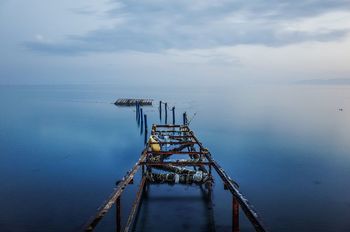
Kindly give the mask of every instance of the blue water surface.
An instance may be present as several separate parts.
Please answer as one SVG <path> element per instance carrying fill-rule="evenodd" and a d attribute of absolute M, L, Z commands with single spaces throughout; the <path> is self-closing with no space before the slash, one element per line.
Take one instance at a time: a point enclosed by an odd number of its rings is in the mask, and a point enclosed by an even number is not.
<path fill-rule="evenodd" d="M 183 111 L 187 112 L 191 121 L 190 126 L 230 176 L 240 184 L 240 188 L 257 210 L 270 231 L 289 232 L 311 232 L 349 231 L 350 225 L 350 86 L 282 86 L 248 85 L 226 88 L 199 88 L 192 86 L 180 89 L 168 88 L 124 88 L 117 86 L 69 85 L 63 86 L 0 86 L 0 231 L 11 232 L 78 231 L 112 191 L 115 184 L 136 162 L 144 145 L 144 138 L 135 120 L 135 109 L 131 107 L 118 107 L 112 104 L 119 97 L 139 97 L 155 99 L 154 107 L 145 107 L 149 126 L 153 123 L 159 123 L 158 101 L 163 100 L 176 107 L 176 121 L 181 123 Z M 201 190 L 194 186 L 152 186 L 140 210 L 136 231 L 211 231 L 214 224 L 218 231 L 231 231 L 231 197 L 217 177 L 213 196 L 214 208 L 210 210 Z M 127 189 L 122 198 L 122 219 L 124 224 L 136 193 L 137 181 Z M 115 231 L 115 212 L 113 208 L 97 228 L 97 231 Z M 241 231 L 254 231 L 242 214 L 241 219 Z"/>

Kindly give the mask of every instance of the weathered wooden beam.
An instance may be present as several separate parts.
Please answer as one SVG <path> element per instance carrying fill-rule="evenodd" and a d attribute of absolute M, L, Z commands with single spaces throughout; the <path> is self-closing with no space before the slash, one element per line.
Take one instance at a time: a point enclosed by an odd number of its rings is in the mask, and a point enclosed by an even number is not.
<path fill-rule="evenodd" d="M 159 144 L 163 145 L 163 144 L 178 145 L 193 145 L 197 144 L 196 142 L 184 141 L 183 142 L 177 141 L 171 141 L 169 142 L 151 142 L 148 144 Z"/>
<path fill-rule="evenodd" d="M 100 221 L 114 204 L 119 196 L 121 195 L 125 188 L 130 182 L 134 177 L 134 176 L 139 168 L 141 162 L 145 161 L 147 152 L 144 150 L 140 158 L 137 162 L 133 167 L 123 179 L 124 180 L 120 181 L 112 193 L 102 205 L 98 209 L 95 215 L 92 217 L 90 219 L 84 227 L 85 232 L 86 231 L 93 231 L 94 229 Z"/>
<path fill-rule="evenodd" d="M 182 155 L 198 155 L 202 154 L 203 155 L 207 153 L 205 152 L 189 151 L 161 151 L 157 152 L 153 151 L 148 151 L 148 154 L 159 155 L 176 155 L 176 154 L 180 155 L 184 154 Z"/>
<path fill-rule="evenodd" d="M 186 133 L 190 131 L 184 130 L 155 130 L 155 132 L 162 133 L 162 134 L 165 133 Z"/>
<path fill-rule="evenodd" d="M 188 139 L 192 138 L 192 135 L 168 135 L 170 139 L 182 139 L 180 140 L 184 139 Z"/>
<path fill-rule="evenodd" d="M 120 200 L 121 196 L 119 196 L 120 197 L 117 197 L 115 205 L 116 204 L 115 208 L 116 206 L 116 232 L 120 232 L 121 230 L 121 198 Z"/>
<path fill-rule="evenodd" d="M 158 128 L 166 128 L 177 127 L 181 127 L 186 128 L 184 127 L 189 128 L 187 127 L 186 126 L 177 124 L 178 125 L 171 125 L 166 124 L 162 125 L 155 125 L 157 129 Z"/>
<path fill-rule="evenodd" d="M 208 160 L 212 163 L 212 165 L 224 183 L 230 191 L 237 199 L 243 211 L 254 227 L 257 232 L 264 232 L 266 231 L 263 225 L 259 216 L 253 207 L 247 199 L 238 189 L 235 185 L 232 180 L 226 173 L 222 167 L 212 158 L 210 153 L 206 153 L 205 155 Z M 201 149 L 205 150 L 206 148 L 203 147 L 192 131 L 191 132 L 191 133 L 193 137 L 200 145 Z"/>
<path fill-rule="evenodd" d="M 232 196 L 232 232 L 238 232 L 240 231 L 239 224 L 239 203 L 236 197 L 234 196 Z"/>
<path fill-rule="evenodd" d="M 147 165 L 150 166 L 160 166 L 167 165 L 184 166 L 195 166 L 208 165 L 212 164 L 209 162 L 142 162 L 141 164 Z"/>
<path fill-rule="evenodd" d="M 135 224 L 135 220 L 136 220 L 139 209 L 140 206 L 142 201 L 142 197 L 146 180 L 146 178 L 147 177 L 143 176 L 137 193 L 136 196 L 136 198 L 132 206 L 132 208 L 127 221 L 125 228 L 124 227 L 124 232 L 127 232 L 132 231 Z"/>

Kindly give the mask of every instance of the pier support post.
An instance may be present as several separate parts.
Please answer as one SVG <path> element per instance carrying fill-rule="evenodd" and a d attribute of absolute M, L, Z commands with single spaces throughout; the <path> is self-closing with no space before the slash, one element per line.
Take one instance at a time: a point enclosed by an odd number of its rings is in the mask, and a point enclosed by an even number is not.
<path fill-rule="evenodd" d="M 140 108 L 140 115 L 141 123 L 143 123 L 143 110 L 144 109 Z"/>
<path fill-rule="evenodd" d="M 138 109 L 138 119 L 137 117 L 138 124 L 139 126 L 142 116 L 142 109 L 139 104 Z"/>
<path fill-rule="evenodd" d="M 146 135 L 148 131 L 147 120 L 147 116 L 148 115 L 144 114 L 144 121 L 145 129 L 145 133 Z"/>
<path fill-rule="evenodd" d="M 183 125 L 187 125 L 187 114 L 185 111 L 183 114 Z"/>
<path fill-rule="evenodd" d="M 136 114 L 136 121 L 138 121 L 139 112 L 138 111 L 138 105 L 136 102 L 135 106 Z"/>
<path fill-rule="evenodd" d="M 120 199 L 121 197 L 119 196 L 116 200 L 115 204 L 116 210 L 116 232 L 120 232 L 121 230 L 121 204 Z"/>
<path fill-rule="evenodd" d="M 159 104 L 159 112 L 160 122 L 162 119 L 162 101 L 160 101 Z"/>
<path fill-rule="evenodd" d="M 232 232 L 238 232 L 240 231 L 239 226 L 239 203 L 236 197 L 234 196 L 232 196 Z"/>
<path fill-rule="evenodd" d="M 165 103 L 165 124 L 167 124 L 167 103 Z"/>
<path fill-rule="evenodd" d="M 175 125 L 175 107 L 172 107 L 172 115 L 173 119 L 172 117 L 173 121 L 173 125 Z"/>
<path fill-rule="evenodd" d="M 140 127 L 141 131 L 140 129 L 141 135 L 143 132 L 143 119 L 144 115 L 143 117 L 143 111 L 141 107 L 140 110 L 140 119 L 141 123 Z"/>

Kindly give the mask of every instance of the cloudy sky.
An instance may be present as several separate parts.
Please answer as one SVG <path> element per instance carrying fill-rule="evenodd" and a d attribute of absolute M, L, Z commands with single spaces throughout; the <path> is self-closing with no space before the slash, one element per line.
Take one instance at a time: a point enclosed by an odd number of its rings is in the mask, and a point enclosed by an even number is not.
<path fill-rule="evenodd" d="M 350 77 L 350 0 L 295 0 L 291 1 L 271 0 L 236 0 L 173 0 L 130 0 L 126 1 L 114 0 L 63 0 L 59 1 L 47 0 L 0 0 L 0 52 L 0 84 L 53 84 L 138 83 L 146 81 L 165 83 L 172 81 L 210 84 L 240 81 L 276 83 L 288 83 L 301 80 L 320 79 L 342 79 Z"/>

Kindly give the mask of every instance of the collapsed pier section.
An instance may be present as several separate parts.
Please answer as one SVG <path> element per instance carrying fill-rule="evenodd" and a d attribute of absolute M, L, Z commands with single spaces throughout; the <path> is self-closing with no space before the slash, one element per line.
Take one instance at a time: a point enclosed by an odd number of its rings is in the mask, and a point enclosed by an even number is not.
<path fill-rule="evenodd" d="M 142 201 L 143 193 L 153 184 L 169 184 L 198 185 L 203 186 L 208 195 L 211 196 L 213 180 L 212 170 L 215 170 L 226 188 L 232 195 L 232 231 L 239 232 L 239 209 L 240 207 L 257 232 L 262 232 L 266 231 L 257 213 L 244 195 L 239 191 L 238 186 L 226 173 L 222 167 L 214 160 L 208 149 L 206 149 L 190 129 L 188 125 L 152 125 L 151 135 L 138 161 L 127 174 L 118 184 L 110 196 L 102 205 L 84 227 L 84 231 L 93 231 L 98 224 L 107 212 L 116 204 L 116 227 L 117 231 L 132 231 L 137 221 L 137 217 Z M 141 169 L 142 176 L 137 193 L 126 223 L 122 228 L 120 216 L 121 215 L 120 208 L 121 203 L 120 198 L 125 188 L 133 181 L 136 173 Z"/>

